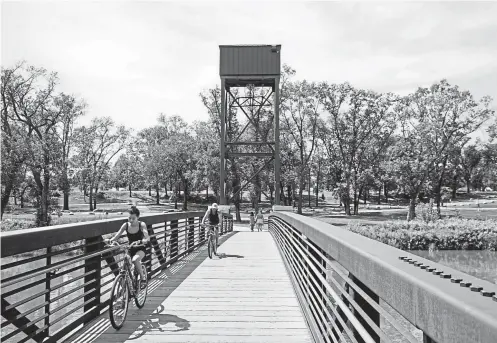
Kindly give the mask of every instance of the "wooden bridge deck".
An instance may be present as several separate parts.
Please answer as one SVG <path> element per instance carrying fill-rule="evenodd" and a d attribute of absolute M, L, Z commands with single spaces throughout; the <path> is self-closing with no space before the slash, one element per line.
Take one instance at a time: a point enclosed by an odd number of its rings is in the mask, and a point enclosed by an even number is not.
<path fill-rule="evenodd" d="M 151 281 L 147 303 L 141 311 L 134 307 L 130 307 L 126 323 L 121 330 L 115 331 L 110 325 L 107 312 L 71 341 L 73 343 L 108 342 L 200 342 L 236 343 L 261 342 L 313 342 L 292 285 L 274 240 L 268 232 L 250 232 L 246 229 L 234 227 L 235 232 L 222 239 L 217 258 L 208 259 L 205 248 L 200 249 L 197 253 L 176 264 L 172 270 Z"/>

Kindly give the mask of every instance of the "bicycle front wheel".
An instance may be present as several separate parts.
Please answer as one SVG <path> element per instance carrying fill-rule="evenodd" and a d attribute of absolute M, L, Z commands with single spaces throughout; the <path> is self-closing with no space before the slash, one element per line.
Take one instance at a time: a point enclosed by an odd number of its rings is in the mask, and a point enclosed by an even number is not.
<path fill-rule="evenodd" d="M 141 274 L 140 272 L 137 278 L 137 292 L 135 292 L 135 304 L 138 308 L 142 308 L 144 306 L 148 293 L 148 279 L 147 277 L 144 279 L 143 286 L 141 281 L 142 279 Z M 144 265 L 142 263 L 142 267 L 145 271 L 146 270 Z"/>
<path fill-rule="evenodd" d="M 215 237 L 213 238 L 213 242 L 214 250 L 213 248 L 214 255 L 217 255 L 218 239 L 218 233 L 215 233 Z"/>
<path fill-rule="evenodd" d="M 208 255 L 211 260 L 212 258 L 213 250 L 213 246 L 212 241 L 213 243 L 212 235 L 209 235 L 208 242 Z"/>
<path fill-rule="evenodd" d="M 115 330 L 119 330 L 123 325 L 125 321 L 127 314 L 129 303 L 129 294 L 128 287 L 125 276 L 121 274 L 116 277 L 113 284 L 110 300 L 109 311 L 109 315 L 111 323 Z"/>

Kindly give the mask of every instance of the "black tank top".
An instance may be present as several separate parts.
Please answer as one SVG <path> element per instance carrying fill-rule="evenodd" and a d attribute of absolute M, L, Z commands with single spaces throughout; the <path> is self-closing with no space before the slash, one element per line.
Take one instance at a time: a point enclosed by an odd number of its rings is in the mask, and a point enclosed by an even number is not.
<path fill-rule="evenodd" d="M 141 222 L 138 222 L 139 226 L 139 228 L 138 232 L 134 233 L 130 233 L 129 230 L 129 222 L 127 222 L 127 224 L 126 231 L 129 243 L 131 243 L 137 241 L 141 241 L 143 238 L 143 233 L 141 229 Z"/>
<path fill-rule="evenodd" d="M 219 224 L 219 218 L 217 212 L 215 215 L 212 210 L 213 209 L 210 209 L 209 216 L 209 220 L 210 224 L 214 225 Z"/>

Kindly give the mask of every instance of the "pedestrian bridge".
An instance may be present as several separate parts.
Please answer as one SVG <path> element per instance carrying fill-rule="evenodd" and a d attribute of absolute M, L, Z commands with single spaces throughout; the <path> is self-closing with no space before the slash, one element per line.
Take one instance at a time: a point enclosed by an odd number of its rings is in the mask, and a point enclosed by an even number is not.
<path fill-rule="evenodd" d="M 147 303 L 141 310 L 131 305 L 126 322 L 118 332 L 110 326 L 107 311 L 111 286 L 122 256 L 103 245 L 103 239 L 117 231 L 124 218 L 3 233 L 1 237 L 2 275 L 2 342 L 243 342 L 436 342 L 459 343 L 477 342 L 494 343 L 497 336 L 497 285 L 488 282 L 322 222 L 292 213 L 276 211 L 269 216 L 269 224 L 263 232 L 251 232 L 246 227 L 233 226 L 232 216 L 223 216 L 218 256 L 209 260 L 205 247 L 206 232 L 199 225 L 203 212 L 183 212 L 144 216 L 152 242 L 146 258 L 147 271 L 150 279 Z"/>

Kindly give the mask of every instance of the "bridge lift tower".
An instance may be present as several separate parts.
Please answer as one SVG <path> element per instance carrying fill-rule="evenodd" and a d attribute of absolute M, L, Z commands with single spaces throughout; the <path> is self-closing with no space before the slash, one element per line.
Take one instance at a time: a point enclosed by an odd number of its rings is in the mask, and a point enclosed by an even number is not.
<path fill-rule="evenodd" d="M 280 99 L 279 88 L 281 64 L 280 53 L 282 45 L 220 45 L 221 107 L 221 148 L 220 177 L 220 205 L 227 205 L 225 187 L 227 179 L 226 174 L 226 159 L 231 158 L 248 156 L 268 159 L 264 165 L 241 186 L 237 192 L 242 192 L 245 187 L 274 160 L 274 189 L 275 193 L 274 204 L 280 205 L 280 150 L 279 127 L 279 107 Z M 262 136 L 260 122 L 254 118 L 259 117 L 262 109 L 269 106 L 273 108 L 272 115 L 274 141 L 243 141 L 243 134 L 249 126 Z M 228 142 L 228 115 L 233 110 L 243 113 L 248 120 L 246 124 L 236 137 L 231 137 Z M 257 152 L 238 151 L 238 147 L 245 146 L 257 147 Z M 244 93 L 231 91 L 235 89 L 247 88 L 251 90 Z M 238 194 L 234 193 L 233 198 Z M 247 106 L 250 110 L 246 111 Z"/>

